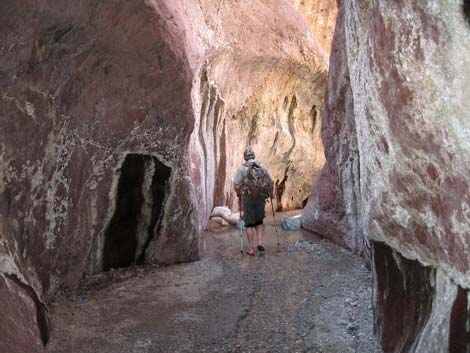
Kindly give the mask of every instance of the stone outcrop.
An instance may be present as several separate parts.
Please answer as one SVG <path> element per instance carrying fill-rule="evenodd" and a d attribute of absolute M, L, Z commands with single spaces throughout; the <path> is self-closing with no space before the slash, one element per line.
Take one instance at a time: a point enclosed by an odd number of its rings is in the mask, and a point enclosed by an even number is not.
<path fill-rule="evenodd" d="M 368 2 L 341 2 L 330 60 L 330 74 L 322 119 L 323 127 L 322 133 L 327 163 L 315 186 L 303 217 L 303 226 L 337 238 L 350 248 L 367 256 L 371 251 L 371 260 L 376 279 L 375 296 L 377 332 L 385 352 L 428 352 L 432 351 L 468 352 L 470 348 L 468 324 L 468 290 L 470 286 L 469 238 L 470 228 L 470 159 L 468 104 L 470 97 L 470 72 L 467 68 L 470 55 L 468 2 L 372 1 Z"/>
<path fill-rule="evenodd" d="M 203 245 L 202 233 L 213 205 L 234 204 L 231 179 L 242 160 L 243 149 L 250 144 L 275 177 L 279 208 L 299 208 L 309 195 L 311 184 L 324 163 L 323 148 L 320 139 L 320 118 L 327 71 L 326 54 L 315 39 L 304 19 L 289 2 L 283 0 L 222 2 L 209 0 L 193 1 L 122 1 L 19 1 L 7 0 L 0 3 L 0 233 L 0 273 L 6 278 L 2 298 L 17 298 L 31 318 L 11 322 L 20 329 L 29 322 L 41 327 L 34 319 L 38 307 L 63 288 L 75 286 L 83 276 L 112 268 L 147 262 L 174 263 L 198 259 Z M 26 289 L 31 299 L 21 299 L 20 291 Z"/>

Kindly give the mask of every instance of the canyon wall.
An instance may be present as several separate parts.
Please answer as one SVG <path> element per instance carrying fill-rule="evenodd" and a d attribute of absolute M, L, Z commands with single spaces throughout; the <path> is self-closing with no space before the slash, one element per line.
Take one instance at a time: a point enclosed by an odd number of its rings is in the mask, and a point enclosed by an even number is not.
<path fill-rule="evenodd" d="M 211 37 L 211 48 L 206 50 L 205 61 L 196 77 L 193 94 L 194 108 L 199 118 L 191 138 L 189 151 L 192 175 L 203 181 L 199 197 L 204 200 L 209 214 L 211 205 L 226 205 L 237 209 L 237 202 L 232 185 L 232 180 L 238 168 L 243 162 L 243 150 L 250 145 L 255 150 L 256 158 L 267 166 L 277 186 L 277 208 L 284 209 L 301 208 L 310 193 L 312 180 L 316 178 L 324 163 L 323 147 L 320 138 L 320 116 L 327 75 L 327 57 L 313 35 L 303 17 L 286 1 L 259 1 L 217 2 L 206 0 L 200 2 Z"/>
<path fill-rule="evenodd" d="M 9 343 L 1 339 L 1 351 L 25 352 L 16 342 L 30 342 L 29 352 L 47 341 L 47 334 L 34 341 L 31 337 L 39 332 L 30 328 L 35 323 L 40 327 L 36 313 L 48 298 L 67 286 L 75 286 L 84 275 L 141 261 L 170 263 L 197 259 L 202 242 L 201 235 L 204 225 L 199 217 L 193 185 L 186 167 L 185 151 L 194 122 L 191 98 L 192 82 L 197 58 L 201 50 L 195 45 L 189 45 L 183 19 L 184 7 L 151 2 L 97 1 L 3 1 L 0 5 L 0 70 L 1 100 L 0 107 L 0 207 L 1 221 L 0 270 L 6 278 L 2 283 L 0 301 L 24 308 L 23 316 L 8 311 L 2 319 L 10 332 L 18 332 Z M 149 190 L 144 198 L 140 190 Z M 124 213 L 132 217 L 120 218 Z"/>
<path fill-rule="evenodd" d="M 332 40 L 335 29 L 337 13 L 337 0 L 289 0 L 295 7 L 305 18 L 313 34 L 321 46 L 328 57 L 331 51 Z"/>
<path fill-rule="evenodd" d="M 277 184 L 277 207 L 294 208 L 303 204 L 324 162 L 320 117 L 327 72 L 327 56 L 312 34 L 305 19 L 285 0 L 253 1 L 136 1 L 110 0 L 58 1 L 8 0 L 0 2 L 0 301 L 12 304 L 2 312 L 1 332 L 20 332 L 8 341 L 1 341 L 0 351 L 25 351 L 16 341 L 29 342 L 30 351 L 42 351 L 41 344 L 47 341 L 47 314 L 44 303 L 65 288 L 76 286 L 83 276 L 109 269 L 142 263 L 175 263 L 199 259 L 204 246 L 203 231 L 213 205 L 235 205 L 231 179 L 242 160 L 242 152 L 249 144 L 270 170 Z M 17 315 L 13 307 L 24 308 L 24 315 Z"/>
<path fill-rule="evenodd" d="M 343 1 L 340 6 L 330 61 L 330 74 L 322 119 L 322 132 L 327 162 L 314 188 L 302 220 L 305 227 L 317 231 L 370 258 L 375 276 L 374 300 L 377 332 L 385 352 L 470 352 L 468 297 L 470 286 L 470 146 L 469 141 L 470 61 L 470 9 L 467 1 L 430 2 L 412 1 L 367 1 L 349 2 Z"/>

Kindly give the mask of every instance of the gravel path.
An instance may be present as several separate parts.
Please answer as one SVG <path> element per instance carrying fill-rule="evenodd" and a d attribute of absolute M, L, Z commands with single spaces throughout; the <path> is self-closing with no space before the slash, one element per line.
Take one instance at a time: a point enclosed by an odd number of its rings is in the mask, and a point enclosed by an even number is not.
<path fill-rule="evenodd" d="M 361 259 L 342 249 L 307 232 L 285 232 L 278 228 L 281 245 L 276 247 L 274 228 L 269 220 L 266 227 L 267 255 L 252 257 L 239 255 L 239 232 L 233 228 L 213 226 L 207 235 L 207 253 L 201 261 L 165 267 L 145 266 L 114 270 L 87 279 L 76 292 L 64 294 L 57 302 L 51 304 L 53 330 L 48 349 L 49 353 L 79 353 L 98 352 L 102 353 L 205 352 L 309 352 L 338 353 L 355 352 L 366 353 L 381 352 L 372 333 L 371 276 Z"/>

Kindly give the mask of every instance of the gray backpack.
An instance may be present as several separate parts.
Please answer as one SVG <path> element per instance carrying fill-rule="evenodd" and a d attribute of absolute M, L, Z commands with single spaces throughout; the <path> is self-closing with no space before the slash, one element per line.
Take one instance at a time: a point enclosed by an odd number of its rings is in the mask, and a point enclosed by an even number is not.
<path fill-rule="evenodd" d="M 272 193 L 273 187 L 273 183 L 266 169 L 262 166 L 256 162 L 245 163 L 245 165 L 248 169 L 244 177 L 242 186 L 242 190 L 245 195 L 248 195 L 254 197 L 258 197 L 261 193 L 266 198 L 270 197 Z"/>

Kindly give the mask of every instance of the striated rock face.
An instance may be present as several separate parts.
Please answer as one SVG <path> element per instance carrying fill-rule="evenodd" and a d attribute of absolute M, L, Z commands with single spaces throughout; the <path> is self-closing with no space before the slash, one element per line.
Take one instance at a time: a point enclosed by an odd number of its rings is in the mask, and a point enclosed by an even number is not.
<path fill-rule="evenodd" d="M 342 10 L 338 15 L 338 25 L 336 29 L 331 54 L 329 80 L 324 105 L 322 138 L 326 141 L 325 152 L 328 162 L 324 167 L 306 206 L 303 212 L 302 223 L 305 228 L 314 231 L 327 237 L 342 245 L 347 247 L 360 254 L 368 253 L 367 238 L 363 236 L 359 225 L 358 214 L 360 169 L 358 153 L 354 107 L 354 102 L 350 80 L 350 71 L 348 66 L 347 49 L 344 43 L 345 34 L 344 18 L 345 14 Z"/>
<path fill-rule="evenodd" d="M 266 164 L 277 185 L 277 207 L 285 209 L 300 208 L 309 195 L 311 180 L 315 179 L 324 163 L 323 147 L 319 138 L 321 109 L 326 81 L 327 66 L 325 54 L 312 35 L 304 19 L 289 3 L 282 1 L 255 1 L 217 2 L 205 0 L 201 3 L 213 47 L 208 52 L 197 76 L 193 94 L 193 99 L 196 113 L 199 117 L 190 140 L 190 161 L 193 178 L 204 181 L 198 197 L 205 201 L 206 206 L 227 204 L 231 207 L 237 207 L 231 180 L 243 160 L 243 151 L 248 146 L 253 147 L 257 159 Z"/>
<path fill-rule="evenodd" d="M 194 122 L 191 101 L 193 69 L 190 60 L 196 49 L 184 49 L 184 34 L 158 18 L 183 10 L 162 5 L 114 1 L 97 4 L 93 2 L 42 2 L 40 6 L 33 1 L 6 1 L 1 4 L 2 55 L 0 60 L 2 93 L 0 106 L 1 138 L 0 202 L 3 217 L 10 223 L 11 235 L 9 249 L 16 249 L 17 266 L 38 293 L 54 292 L 63 285 L 76 283 L 84 273 L 102 271 L 108 237 L 134 237 L 135 247 L 121 265 L 134 261 L 143 256 L 147 243 L 156 244 L 160 250 L 148 255 L 162 262 L 184 261 L 197 258 L 202 226 L 190 191 L 194 187 L 188 178 L 184 154 L 187 138 Z M 126 228 L 120 236 L 113 233 L 113 219 L 122 215 L 121 205 L 137 211 L 132 224 L 122 220 Z M 145 227 L 163 215 L 157 227 Z M 149 190 L 143 200 L 140 190 Z M 160 215 L 152 217 L 151 212 L 160 210 Z M 163 188 L 164 195 L 157 194 Z"/>
<path fill-rule="evenodd" d="M 377 329 L 386 352 L 470 351 L 468 327 L 468 311 L 463 309 L 467 302 L 466 295 L 470 286 L 469 238 L 470 228 L 470 122 L 467 103 L 470 99 L 470 73 L 468 69 L 470 53 L 468 13 L 466 2 L 439 2 L 401 1 L 389 2 L 373 1 L 359 3 L 341 2 L 330 62 L 330 74 L 322 121 L 327 164 L 316 184 L 303 218 L 303 225 L 314 230 L 324 229 L 326 234 L 336 234 L 345 245 L 360 253 L 369 254 L 369 240 L 373 240 L 372 263 L 377 280 L 375 297 Z M 405 317 L 407 323 L 400 332 L 394 330 Z M 333 190 L 327 200 L 320 198 L 330 186 Z M 414 304 L 401 305 L 404 297 Z"/>
<path fill-rule="evenodd" d="M 277 181 L 278 208 L 301 208 L 324 162 L 323 149 L 320 139 L 320 118 L 327 71 L 326 56 L 303 17 L 285 0 L 223 2 L 210 0 L 192 1 L 70 1 L 4 0 L 0 5 L 0 247 L 0 273 L 15 279 L 15 285 L 33 291 L 37 307 L 64 287 L 75 286 L 84 275 L 123 266 L 146 262 L 173 263 L 198 259 L 203 245 L 202 233 L 213 205 L 234 204 L 231 180 L 242 159 L 242 151 L 250 144 Z M 7 284 L 1 298 L 20 296 L 19 291 Z M 35 317 L 33 304 L 18 299 L 30 316 Z M 19 320 L 11 323 L 19 328 L 25 324 Z"/>

